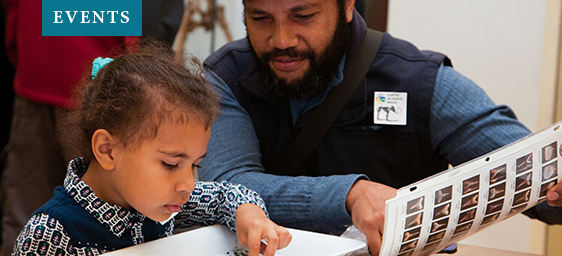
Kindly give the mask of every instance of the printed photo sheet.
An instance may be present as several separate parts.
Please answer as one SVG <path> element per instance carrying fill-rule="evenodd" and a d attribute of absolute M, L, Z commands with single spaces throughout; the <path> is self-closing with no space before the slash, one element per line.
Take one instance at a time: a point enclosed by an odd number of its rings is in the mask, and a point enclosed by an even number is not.
<path fill-rule="evenodd" d="M 532 207 L 546 200 L 546 191 L 560 181 L 559 169 L 562 158 L 562 121 L 544 130 L 531 135 L 481 157 L 400 189 L 396 197 L 386 202 L 386 210 L 385 225 L 381 255 L 397 255 L 401 256 L 430 255 L 483 229 Z"/>

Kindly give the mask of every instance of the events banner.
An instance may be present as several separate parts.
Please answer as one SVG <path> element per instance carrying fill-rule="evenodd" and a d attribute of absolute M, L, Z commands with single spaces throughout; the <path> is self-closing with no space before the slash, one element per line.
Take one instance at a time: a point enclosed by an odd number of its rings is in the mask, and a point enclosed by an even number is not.
<path fill-rule="evenodd" d="M 142 36 L 142 0 L 98 0 L 94 1 L 76 0 L 42 0 L 42 36 Z"/>

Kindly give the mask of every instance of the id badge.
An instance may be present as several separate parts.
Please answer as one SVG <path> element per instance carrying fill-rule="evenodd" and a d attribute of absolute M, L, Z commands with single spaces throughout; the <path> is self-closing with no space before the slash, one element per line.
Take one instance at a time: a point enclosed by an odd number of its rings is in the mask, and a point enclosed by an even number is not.
<path fill-rule="evenodd" d="M 407 125 L 407 92 L 374 92 L 374 124 L 387 125 Z"/>

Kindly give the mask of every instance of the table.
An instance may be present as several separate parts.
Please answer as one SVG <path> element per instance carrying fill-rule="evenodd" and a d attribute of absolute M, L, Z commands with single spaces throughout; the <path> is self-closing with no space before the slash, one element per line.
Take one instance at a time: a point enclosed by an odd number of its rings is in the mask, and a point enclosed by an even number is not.
<path fill-rule="evenodd" d="M 115 251 L 103 255 L 112 256 L 131 256 L 174 255 L 208 255 L 212 256 L 221 255 L 235 247 L 236 241 L 235 235 L 224 226 L 214 225 L 185 232 L 169 237 Z M 364 248 L 364 243 L 349 239 L 342 240 L 338 237 L 299 230 L 289 229 L 293 236 L 293 242 L 288 248 L 284 249 L 283 255 L 330 255 L 334 253 L 338 250 L 349 251 L 350 248 Z M 498 256 L 538 256 L 537 254 L 533 254 L 509 251 L 462 244 L 458 244 L 458 249 L 457 253 L 451 254 L 435 254 L 435 256 L 471 256 L 475 255 Z M 353 256 L 370 256 L 368 253 L 362 254 L 356 252 Z"/>
<path fill-rule="evenodd" d="M 458 249 L 457 253 L 449 255 L 456 256 L 488 255 L 491 256 L 536 256 L 540 254 L 535 254 L 519 252 L 503 250 L 476 246 L 462 244 L 458 244 Z M 448 254 L 435 254 L 437 255 L 441 255 L 443 256 Z"/>
<path fill-rule="evenodd" d="M 434 254 L 434 256 L 472 256 L 476 255 L 497 256 L 540 256 L 539 254 L 535 254 L 519 252 L 484 247 L 461 244 L 458 244 L 458 249 L 456 253 L 450 254 L 442 253 L 438 254 Z M 356 256 L 371 256 L 368 254 L 362 254 L 360 255 L 353 255 Z"/>

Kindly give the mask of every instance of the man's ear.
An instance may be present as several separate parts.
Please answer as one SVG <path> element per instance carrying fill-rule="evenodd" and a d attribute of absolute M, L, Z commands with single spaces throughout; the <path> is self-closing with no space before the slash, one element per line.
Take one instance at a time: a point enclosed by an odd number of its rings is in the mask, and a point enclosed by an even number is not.
<path fill-rule="evenodd" d="M 344 0 L 344 6 L 346 18 L 346 22 L 349 23 L 352 21 L 355 7 L 355 0 Z"/>
<path fill-rule="evenodd" d="M 95 157 L 98 162 L 103 169 L 108 170 L 113 170 L 115 166 L 114 160 L 112 154 L 113 150 L 113 146 L 111 146 L 115 144 L 114 138 L 107 130 L 103 129 L 99 129 L 94 132 L 91 140 L 92 148 Z"/>

